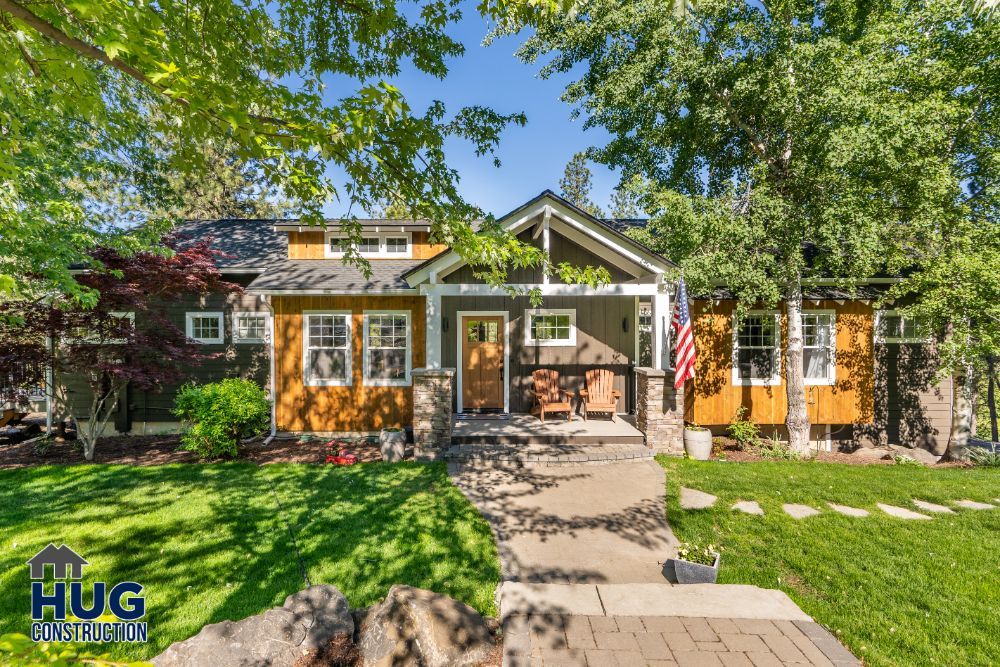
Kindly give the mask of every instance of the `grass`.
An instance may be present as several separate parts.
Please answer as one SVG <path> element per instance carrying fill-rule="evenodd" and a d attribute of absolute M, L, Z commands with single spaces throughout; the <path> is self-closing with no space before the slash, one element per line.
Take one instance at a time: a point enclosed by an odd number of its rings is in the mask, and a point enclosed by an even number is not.
<path fill-rule="evenodd" d="M 85 581 L 136 581 L 145 586 L 149 642 L 144 645 L 106 645 L 99 650 L 120 659 L 152 658 L 173 642 L 193 635 L 206 623 L 242 618 L 281 604 L 286 596 L 306 586 L 284 516 L 293 533 L 310 582 L 336 585 L 356 608 L 378 602 L 393 584 L 408 584 L 450 595 L 486 614 L 495 614 L 493 594 L 499 579 L 499 562 L 487 523 L 448 480 L 444 464 L 367 464 L 344 468 L 289 464 L 262 466 L 228 463 L 207 465 L 123 466 L 52 466 L 0 471 L 0 633 L 29 631 L 30 598 L 28 568 L 24 562 L 49 542 L 68 544 L 92 564 L 85 569 Z"/>
<path fill-rule="evenodd" d="M 868 665 L 993 665 L 1000 654 L 1000 620 L 996 606 L 1000 590 L 1000 511 L 957 510 L 955 515 L 936 515 L 932 521 L 905 521 L 887 516 L 875 507 L 877 501 L 916 510 L 912 498 L 943 504 L 962 499 L 985 501 L 1000 497 L 1000 471 L 983 469 L 932 469 L 910 466 L 852 466 L 806 462 L 724 463 L 659 458 L 668 478 L 668 519 L 679 540 L 723 545 L 719 582 L 748 584 L 784 590 L 804 611 L 829 628 Z M 720 496 L 713 508 L 694 511 L 680 510 L 677 497 L 681 484 Z M 798 522 L 782 512 L 781 503 L 802 503 L 824 510 L 822 514 Z M 872 513 L 866 518 L 852 518 L 829 511 L 827 501 L 867 509 Z M 737 500 L 757 500 L 766 513 L 761 518 L 729 510 Z"/>

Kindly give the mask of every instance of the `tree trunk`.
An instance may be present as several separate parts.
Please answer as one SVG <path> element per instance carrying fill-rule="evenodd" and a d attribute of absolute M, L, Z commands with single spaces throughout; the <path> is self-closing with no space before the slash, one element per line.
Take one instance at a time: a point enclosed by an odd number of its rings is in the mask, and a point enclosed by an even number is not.
<path fill-rule="evenodd" d="M 83 445 L 85 460 L 92 461 L 96 450 L 96 441 L 103 433 L 109 419 L 117 407 L 121 393 L 121 387 L 117 382 L 112 382 L 110 388 L 102 395 L 99 390 L 95 390 L 93 395 L 90 418 L 83 424 L 80 419 L 75 419 L 77 426 L 77 437 Z"/>
<path fill-rule="evenodd" d="M 988 359 L 988 378 L 987 399 L 990 418 L 991 436 L 991 442 L 998 442 L 998 420 L 995 396 L 995 368 L 996 358 L 991 355 Z"/>
<path fill-rule="evenodd" d="M 963 460 L 967 457 L 968 443 L 972 430 L 976 391 L 976 380 L 974 370 L 968 367 L 953 377 L 952 422 L 948 447 L 941 460 Z"/>
<path fill-rule="evenodd" d="M 810 450 L 810 425 L 806 402 L 803 363 L 802 310 L 802 286 L 798 284 L 786 295 L 787 339 L 785 355 L 785 374 L 788 410 L 785 423 L 788 433 L 790 450 L 801 454 L 807 454 Z"/>

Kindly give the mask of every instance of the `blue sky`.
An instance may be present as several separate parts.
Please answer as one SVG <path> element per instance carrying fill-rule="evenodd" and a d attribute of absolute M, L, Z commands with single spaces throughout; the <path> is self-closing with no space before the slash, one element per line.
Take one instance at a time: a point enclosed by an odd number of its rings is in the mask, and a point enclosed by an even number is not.
<path fill-rule="evenodd" d="M 449 62 L 450 72 L 442 81 L 407 68 L 393 83 L 400 87 L 415 112 L 424 110 L 433 99 L 442 100 L 451 114 L 464 105 L 485 105 L 503 113 L 524 112 L 527 117 L 527 126 L 509 128 L 503 135 L 498 153 L 502 166 L 496 169 L 488 157 L 477 157 L 468 142 L 455 140 L 448 143 L 448 162 L 461 174 L 460 189 L 465 198 L 491 213 L 503 214 L 547 188 L 557 192 L 564 167 L 574 153 L 592 145 L 602 145 L 608 136 L 600 127 L 584 132 L 582 119 L 571 120 L 572 107 L 559 99 L 569 77 L 544 80 L 538 77 L 539 66 L 521 63 L 514 55 L 524 36 L 503 38 L 484 48 L 480 43 L 490 28 L 476 10 L 474 1 L 463 5 L 464 18 L 448 32 L 466 46 L 466 55 Z M 590 164 L 594 178 L 593 200 L 605 207 L 618 180 L 617 175 L 601 165 Z M 337 214 L 335 203 L 328 213 Z"/>

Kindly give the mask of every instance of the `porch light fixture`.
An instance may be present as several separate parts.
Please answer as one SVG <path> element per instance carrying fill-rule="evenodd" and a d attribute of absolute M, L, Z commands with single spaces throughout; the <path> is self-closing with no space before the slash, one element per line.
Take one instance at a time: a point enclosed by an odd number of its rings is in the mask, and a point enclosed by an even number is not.
<path fill-rule="evenodd" d="M 445 317 L 442 317 L 442 330 L 446 332 L 449 330 L 449 319 L 447 316 L 443 316 Z"/>
<path fill-rule="evenodd" d="M 629 320 L 627 317 L 622 319 L 622 326 L 623 332 L 628 333 L 629 329 Z"/>

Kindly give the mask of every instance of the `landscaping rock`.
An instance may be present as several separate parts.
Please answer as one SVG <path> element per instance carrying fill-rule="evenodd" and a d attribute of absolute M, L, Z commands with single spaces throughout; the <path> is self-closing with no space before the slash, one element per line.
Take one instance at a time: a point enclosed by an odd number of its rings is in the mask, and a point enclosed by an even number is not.
<path fill-rule="evenodd" d="M 890 458 L 893 453 L 889 450 L 881 448 L 865 447 L 861 447 L 850 453 L 851 455 L 860 458 L 875 460 L 880 460 Z"/>
<path fill-rule="evenodd" d="M 739 501 L 732 506 L 732 510 L 754 515 L 763 515 L 764 512 L 757 501 Z"/>
<path fill-rule="evenodd" d="M 954 510 L 945 506 L 916 499 L 911 500 L 914 505 L 921 509 L 932 512 L 941 513 L 954 513 Z"/>
<path fill-rule="evenodd" d="M 819 510 L 806 505 L 796 504 L 784 504 L 783 509 L 788 515 L 796 519 L 802 519 L 819 514 Z"/>
<path fill-rule="evenodd" d="M 475 665 L 484 662 L 496 646 L 485 619 L 470 607 L 443 595 L 407 586 L 393 586 L 384 601 L 368 609 L 359 632 L 357 645 L 365 667 L 384 667 L 400 665 L 421 665 L 427 667 L 443 667 L 449 665 Z"/>
<path fill-rule="evenodd" d="M 225 621 L 205 626 L 197 635 L 181 642 L 174 643 L 152 661 L 156 667 L 175 667 L 203 665 L 214 667 L 245 667 L 249 665 L 267 665 L 271 667 L 290 667 L 310 654 L 327 651 L 333 643 L 349 643 L 354 631 L 354 624 L 346 598 L 336 587 L 316 585 L 289 596 L 282 607 L 273 608 L 261 614 L 238 621 Z"/>
<path fill-rule="evenodd" d="M 870 513 L 866 510 L 837 504 L 829 502 L 827 504 L 835 511 L 844 515 L 854 517 L 867 517 Z"/>
<path fill-rule="evenodd" d="M 717 497 L 713 495 L 694 489 L 681 487 L 680 492 L 680 506 L 684 509 L 703 509 L 711 507 L 715 504 Z"/>
<path fill-rule="evenodd" d="M 979 510 L 997 509 L 994 505 L 970 500 L 960 500 L 955 502 L 955 505 L 968 509 Z"/>
<path fill-rule="evenodd" d="M 889 445 L 889 447 L 894 453 L 908 456 L 924 464 L 931 465 L 936 464 L 941 457 L 929 451 L 918 447 L 907 447 L 900 445 Z"/>
<path fill-rule="evenodd" d="M 897 518 L 909 520 L 930 520 L 932 517 L 909 510 L 901 507 L 889 505 L 881 503 L 877 503 L 877 507 L 887 514 Z"/>

